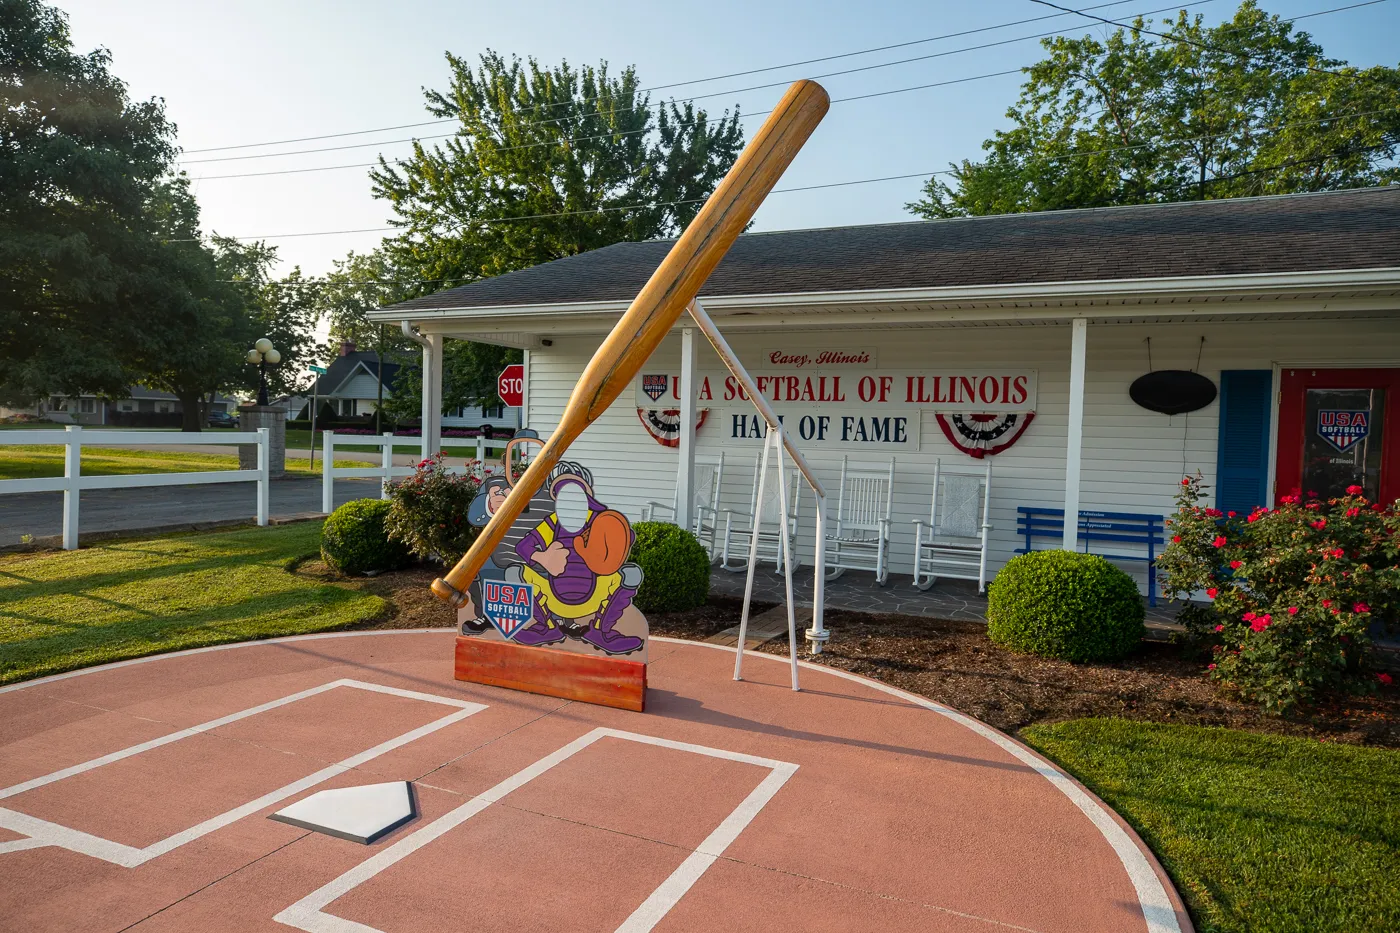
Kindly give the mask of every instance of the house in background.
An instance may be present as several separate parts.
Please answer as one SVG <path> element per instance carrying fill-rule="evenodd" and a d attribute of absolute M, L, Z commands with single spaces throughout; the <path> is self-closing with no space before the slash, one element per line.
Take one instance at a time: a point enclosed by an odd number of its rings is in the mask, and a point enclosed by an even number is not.
<path fill-rule="evenodd" d="M 327 368 L 326 374 L 318 378 L 315 385 L 316 404 L 320 407 L 329 404 L 341 420 L 372 415 L 379 401 L 379 384 L 382 379 L 384 401 L 391 399 L 400 364 L 387 360 L 379 361 L 373 351 L 360 351 L 352 341 L 343 341 L 338 355 Z M 496 406 L 473 406 L 443 411 L 442 426 L 454 428 L 474 428 L 486 426 L 510 430 L 520 427 L 520 411 L 518 407 Z M 288 399 L 293 417 L 306 418 L 305 408 L 311 399 L 303 395 Z"/>
<path fill-rule="evenodd" d="M 180 427 L 184 409 L 179 399 L 173 394 L 137 385 L 129 387 L 130 397 L 117 400 L 105 400 L 87 393 L 70 396 L 54 395 L 28 408 L 0 408 L 0 417 L 31 415 L 54 422 L 97 426 Z M 237 399 L 217 393 L 210 407 L 210 414 L 236 414 Z"/>

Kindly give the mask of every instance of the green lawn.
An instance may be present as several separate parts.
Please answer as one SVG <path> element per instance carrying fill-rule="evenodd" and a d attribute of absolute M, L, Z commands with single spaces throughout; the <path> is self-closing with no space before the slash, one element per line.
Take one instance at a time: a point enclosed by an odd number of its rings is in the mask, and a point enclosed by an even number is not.
<path fill-rule="evenodd" d="M 320 523 L 310 523 L 118 542 L 70 552 L 0 556 L 0 684 L 112 661 L 214 644 L 344 628 L 376 617 L 388 606 L 382 598 L 350 588 L 317 582 L 286 572 L 287 561 L 319 549 Z"/>
<path fill-rule="evenodd" d="M 1339 745 L 1225 729 L 1100 719 L 1087 719 L 1023 730 L 1023 739 L 1071 772 L 1130 822 L 1162 861 L 1189 906 L 1200 933 L 1310 933 L 1400 930 L 1400 751 Z"/>
<path fill-rule="evenodd" d="M 83 475 L 121 475 L 147 473 L 189 472 L 238 469 L 238 458 L 234 455 L 211 454 L 196 452 L 168 452 L 121 448 L 84 448 L 81 468 Z M 63 447 L 48 445 L 0 446 L 0 479 L 12 479 L 63 476 Z M 311 470 L 307 459 L 288 457 L 285 464 L 288 472 L 302 474 L 320 473 L 322 461 L 318 456 L 315 471 Z M 377 466 L 377 462 L 340 460 L 338 464 L 341 468 Z"/>

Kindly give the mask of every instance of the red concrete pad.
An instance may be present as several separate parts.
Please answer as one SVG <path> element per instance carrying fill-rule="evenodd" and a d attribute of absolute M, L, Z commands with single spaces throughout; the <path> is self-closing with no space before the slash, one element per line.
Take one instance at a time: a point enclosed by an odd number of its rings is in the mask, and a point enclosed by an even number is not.
<path fill-rule="evenodd" d="M 689 854 L 682 849 L 581 824 L 498 806 L 485 811 L 331 904 L 325 912 L 390 933 L 436 933 L 469 929 L 483 933 L 552 933 L 559 930 L 613 932 Z"/>
<path fill-rule="evenodd" d="M 715 917 L 744 918 L 742 928 L 779 933 L 846 933 L 863 930 L 916 930 L 922 933 L 1010 933 L 1021 928 L 984 918 L 907 900 L 878 896 L 848 887 L 722 859 L 715 863 L 688 894 L 654 929 L 659 933 L 683 933 L 715 930 Z"/>
<path fill-rule="evenodd" d="M 604 738 L 504 797 L 502 805 L 581 822 L 607 830 L 694 849 L 771 773 L 768 768 L 614 738 Z"/>
<path fill-rule="evenodd" d="M 25 715 L 23 726 L 19 728 L 5 717 L 0 717 L 7 737 L 0 741 L 0 788 L 9 787 L 167 734 L 173 730 L 164 723 L 70 703 L 42 698 L 48 712 Z M 23 694 L 0 695 L 0 710 Z"/>
<path fill-rule="evenodd" d="M 339 688 L 0 801 L 0 925 L 34 930 L 287 930 L 272 918 L 294 906 L 325 902 L 325 912 L 387 933 L 457 929 L 615 929 L 637 910 L 637 931 L 729 928 L 935 930 L 1012 929 L 1172 933 L 1191 929 L 1160 869 L 1116 816 L 1032 752 L 982 724 L 880 685 L 825 669 L 803 669 L 803 692 L 789 690 L 787 664 L 766 656 L 745 659 L 746 682 L 732 681 L 732 652 L 654 640 L 645 715 L 452 681 L 452 633 L 446 631 L 293 639 L 155 659 L 0 693 L 0 725 L 19 720 L 0 749 L 23 750 L 22 780 L 48 761 L 68 765 L 117 750 L 151 737 L 127 723 L 144 713 L 164 730 L 196 724 L 342 678 L 487 706 L 482 710 L 130 868 L 55 846 L 12 852 L 20 816 L 48 818 L 118 841 L 142 844 L 249 801 L 378 741 L 392 740 L 462 706 Z M 268 813 L 316 790 L 392 779 L 414 780 L 422 816 L 369 848 L 267 820 Z M 45 713 L 45 703 L 96 705 L 104 697 L 120 718 L 110 720 L 118 738 L 92 726 L 103 713 Z"/>

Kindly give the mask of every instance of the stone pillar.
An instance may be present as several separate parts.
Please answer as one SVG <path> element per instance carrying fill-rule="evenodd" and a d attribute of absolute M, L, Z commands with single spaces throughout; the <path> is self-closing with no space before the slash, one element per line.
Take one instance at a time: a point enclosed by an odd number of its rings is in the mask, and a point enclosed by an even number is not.
<path fill-rule="evenodd" d="M 270 478 L 280 478 L 285 476 L 286 419 L 287 413 L 284 409 L 271 406 L 243 405 L 238 408 L 239 418 L 239 432 L 250 432 L 266 427 L 270 434 Z M 239 445 L 240 470 L 256 470 L 258 466 L 256 445 Z"/>

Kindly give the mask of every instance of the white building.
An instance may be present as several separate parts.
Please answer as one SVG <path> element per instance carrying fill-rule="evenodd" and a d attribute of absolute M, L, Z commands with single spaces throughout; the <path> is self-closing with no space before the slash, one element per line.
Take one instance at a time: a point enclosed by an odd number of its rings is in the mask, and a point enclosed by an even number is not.
<path fill-rule="evenodd" d="M 1203 473 L 1221 509 L 1246 511 L 1299 487 L 1330 493 L 1354 481 L 1385 501 L 1400 498 L 1400 412 L 1392 412 L 1400 392 L 1400 187 L 1329 193 L 742 235 L 702 290 L 700 299 L 773 403 L 835 495 L 842 460 L 885 465 L 895 456 L 893 570 L 909 574 L 915 518 L 927 518 L 934 461 L 973 463 L 949 438 L 959 436 L 955 416 L 1016 412 L 1023 434 L 993 457 L 991 564 L 999 568 L 1024 542 L 1016 532 L 1019 506 L 1168 515 L 1183 474 Z M 525 348 L 526 424 L 547 438 L 591 355 L 670 248 L 670 241 L 624 243 L 446 291 L 375 312 L 376 320 L 410 322 L 426 339 L 427 397 L 435 390 L 442 340 L 455 337 Z M 638 378 L 569 450 L 594 471 L 599 499 L 637 519 L 647 500 L 673 500 L 679 454 L 652 439 L 638 411 L 663 407 L 681 368 L 683 345 L 693 349 L 705 420 L 695 436 L 698 456 L 726 451 L 724 506 L 746 509 L 757 449 L 751 406 L 726 390 L 722 365 L 684 316 Z M 1165 415 L 1136 405 L 1128 387 L 1151 370 L 1197 370 L 1220 390 L 1214 402 L 1187 414 Z M 812 509 L 807 499 L 799 540 L 806 555 L 812 551 Z M 1334 428 L 1340 412 L 1366 422 L 1346 440 Z M 1141 563 L 1123 565 L 1144 580 Z"/>

